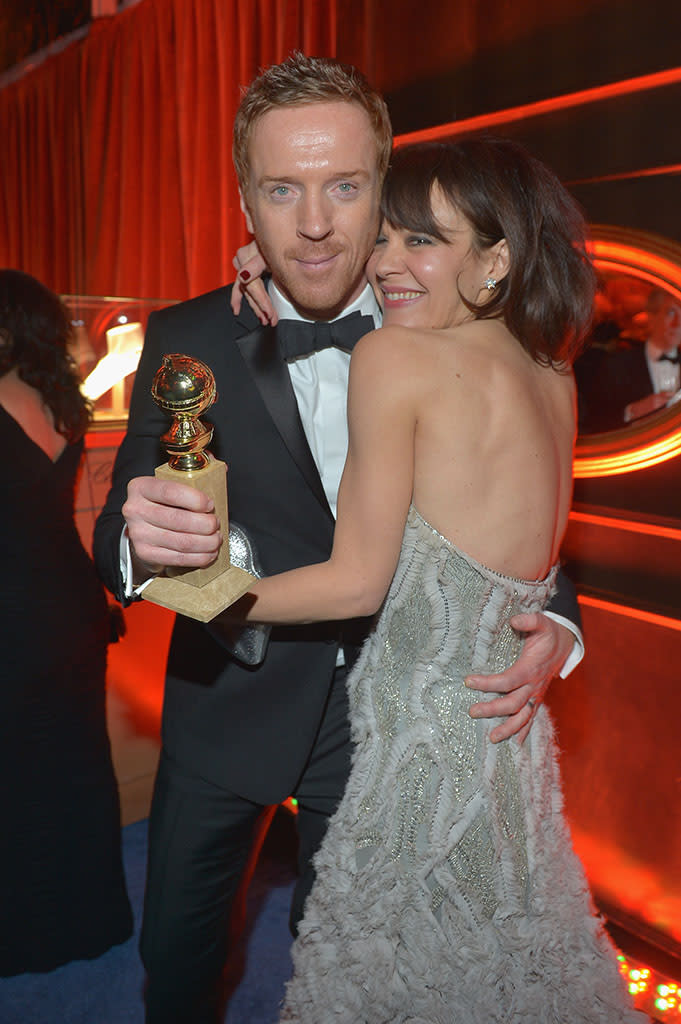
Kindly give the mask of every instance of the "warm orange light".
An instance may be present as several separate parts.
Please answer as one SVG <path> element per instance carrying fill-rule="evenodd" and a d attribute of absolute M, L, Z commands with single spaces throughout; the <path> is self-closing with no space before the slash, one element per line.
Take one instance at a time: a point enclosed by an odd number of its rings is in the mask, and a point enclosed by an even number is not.
<path fill-rule="evenodd" d="M 681 299 L 681 269 L 676 262 L 636 246 L 615 241 L 596 238 L 592 242 L 590 247 L 596 267 L 601 270 L 616 271 L 627 274 L 633 274 L 638 278 L 643 278 L 658 287 L 662 287 Z"/>
<path fill-rule="evenodd" d="M 642 168 L 629 171 L 578 179 L 572 179 L 567 183 L 572 186 L 578 185 L 628 180 L 649 177 L 681 174 L 681 164 L 673 164 L 656 167 Z"/>
<path fill-rule="evenodd" d="M 573 472 L 574 478 L 606 477 L 646 469 L 675 457 L 681 453 L 681 428 L 657 444 L 643 445 L 610 457 L 604 456 L 596 456 L 592 457 L 582 456 L 575 458 Z"/>
<path fill-rule="evenodd" d="M 434 141 L 498 125 L 503 125 L 554 112 L 653 89 L 671 85 L 681 82 L 681 67 L 620 81 L 543 100 L 432 127 L 401 135 L 395 138 L 395 144 L 400 145 L 420 141 Z"/>
<path fill-rule="evenodd" d="M 609 601 L 587 595 L 580 594 L 578 599 L 580 605 L 606 611 L 629 618 L 681 632 L 681 624 L 680 620 Z"/>
<path fill-rule="evenodd" d="M 631 533 L 636 533 L 681 542 L 681 531 L 678 527 L 664 526 L 650 522 L 630 520 L 626 518 L 583 512 L 572 509 L 569 514 L 570 521 L 583 524 L 591 525 L 612 530 L 619 530 Z"/>

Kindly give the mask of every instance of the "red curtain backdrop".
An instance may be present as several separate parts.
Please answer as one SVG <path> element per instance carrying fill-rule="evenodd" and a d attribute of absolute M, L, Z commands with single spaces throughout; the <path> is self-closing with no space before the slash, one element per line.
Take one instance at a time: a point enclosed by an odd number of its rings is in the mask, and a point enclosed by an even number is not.
<path fill-rule="evenodd" d="M 6 146 L 0 178 L 0 266 L 12 266 L 32 273 L 58 292 L 92 295 L 126 295 L 160 298 L 185 298 L 232 280 L 232 253 L 246 239 L 231 158 L 231 128 L 242 88 L 263 68 L 282 59 L 295 49 L 315 55 L 336 56 L 338 0 L 144 0 L 118 15 L 93 21 L 89 35 L 0 91 L 0 123 Z"/>

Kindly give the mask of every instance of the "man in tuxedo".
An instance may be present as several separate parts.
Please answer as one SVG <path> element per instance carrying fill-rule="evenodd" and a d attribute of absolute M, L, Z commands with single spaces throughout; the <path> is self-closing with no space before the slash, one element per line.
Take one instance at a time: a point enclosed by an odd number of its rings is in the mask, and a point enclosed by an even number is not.
<path fill-rule="evenodd" d="M 602 398 L 601 429 L 614 429 L 663 408 L 679 387 L 679 347 L 681 343 L 681 302 L 663 289 L 653 288 L 646 299 L 647 337 L 644 344 L 636 343 L 633 347 L 616 351 L 603 360 L 598 377 L 598 392 Z"/>
<path fill-rule="evenodd" d="M 169 566 L 202 566 L 211 563 L 221 542 L 219 525 L 205 496 L 182 485 L 155 480 L 153 468 L 164 460 L 159 438 L 168 425 L 150 397 L 150 384 L 165 352 L 182 352 L 208 363 L 215 375 L 220 396 L 208 415 L 215 428 L 211 451 L 228 463 L 229 515 L 246 529 L 267 574 L 326 559 L 331 551 L 336 497 L 347 444 L 345 408 L 349 351 L 355 339 L 380 323 L 380 312 L 362 271 L 377 234 L 379 193 L 392 145 L 386 105 L 354 68 L 297 54 L 256 78 L 243 100 L 235 122 L 234 153 L 245 215 L 271 270 L 270 294 L 280 320 L 276 329 L 260 325 L 249 308 L 233 316 L 227 287 L 151 315 L 132 397 L 128 430 L 117 457 L 110 494 L 95 530 L 95 556 L 102 577 L 119 599 L 127 602 L 149 576 Z M 369 625 L 358 621 L 273 629 L 264 661 L 257 668 L 239 663 L 210 628 L 178 615 L 169 649 L 162 732 L 163 744 L 150 818 L 148 875 L 141 949 L 148 975 L 147 1022 L 213 1024 L 220 1019 L 220 977 L 227 953 L 229 915 L 263 809 L 296 795 L 300 878 L 294 897 L 291 921 L 295 926 L 314 875 L 310 863 L 348 778 L 350 747 L 344 678 Z M 478 684 L 503 695 L 478 710 L 489 716 L 509 716 L 497 730 L 498 739 L 527 730 L 535 703 L 574 647 L 571 633 L 546 616 L 537 616 L 520 660 L 506 674 Z"/>

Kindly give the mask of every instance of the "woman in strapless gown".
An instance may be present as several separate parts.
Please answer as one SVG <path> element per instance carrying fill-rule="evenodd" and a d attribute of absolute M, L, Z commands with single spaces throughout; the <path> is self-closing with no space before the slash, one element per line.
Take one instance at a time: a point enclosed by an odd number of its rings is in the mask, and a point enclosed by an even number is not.
<path fill-rule="evenodd" d="M 348 787 L 315 860 L 317 875 L 293 949 L 294 970 L 279 1019 L 309 1024 L 633 1024 L 648 1018 L 634 1011 L 572 845 L 564 813 L 554 733 L 548 711 L 541 703 L 527 710 L 533 721 L 524 743 L 491 741 L 495 720 L 475 718 L 468 711 L 478 699 L 465 684 L 470 675 L 501 672 L 517 659 L 525 631 L 551 595 L 570 503 L 576 401 L 570 365 L 588 328 L 595 279 L 584 249 L 584 223 L 573 201 L 550 171 L 509 140 L 473 139 L 400 148 L 394 154 L 382 201 L 383 226 L 367 274 L 383 297 L 384 327 L 361 340 L 352 355 L 348 407 L 350 440 L 331 560 L 262 581 L 254 587 L 248 614 L 252 620 L 291 622 L 350 617 L 382 610 L 348 682 L 355 752 Z"/>
<path fill-rule="evenodd" d="M 0 662 L 3 682 L 0 701 L 0 976 L 50 970 L 70 960 L 95 957 L 132 935 L 132 916 L 122 866 L 119 799 L 106 725 L 105 678 L 109 623 L 107 602 L 92 563 L 81 544 L 74 518 L 74 496 L 89 414 L 66 350 L 70 332 L 68 313 L 56 296 L 31 276 L 12 270 L 0 270 L 0 434 L 3 446 L 1 557 L 5 583 L 0 594 Z"/>
<path fill-rule="evenodd" d="M 317 880 L 308 899 L 293 952 L 294 970 L 281 1021 L 389 1024 L 565 1024 L 646 1020 L 629 1007 L 611 943 L 594 912 L 581 864 L 574 853 L 564 815 L 552 722 L 544 705 L 538 706 L 525 744 L 489 742 L 494 720 L 472 720 L 467 710 L 478 697 L 462 683 L 468 674 L 503 670 L 516 658 L 522 643 L 508 621 L 514 614 L 541 610 L 550 596 L 554 572 L 538 583 L 520 580 L 491 571 L 449 543 L 411 507 L 397 570 L 377 626 L 349 679 L 351 718 L 356 749 L 348 787 L 316 859 Z"/>

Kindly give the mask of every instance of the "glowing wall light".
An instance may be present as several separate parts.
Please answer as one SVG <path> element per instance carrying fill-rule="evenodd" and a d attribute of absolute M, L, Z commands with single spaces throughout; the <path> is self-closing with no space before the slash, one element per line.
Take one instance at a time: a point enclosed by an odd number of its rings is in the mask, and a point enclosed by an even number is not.
<path fill-rule="evenodd" d="M 577 443 L 574 465 L 574 478 L 613 476 L 648 468 L 681 454 L 681 413 L 677 406 L 661 410 L 623 429 L 579 438 Z M 654 287 L 663 289 L 681 301 L 681 247 L 675 243 L 652 234 L 603 225 L 594 225 L 591 249 L 595 265 L 600 271 L 622 273 L 645 281 Z"/>
<path fill-rule="evenodd" d="M 107 391 L 112 388 L 112 404 L 110 412 L 111 417 L 122 417 L 126 415 L 125 398 L 125 378 L 137 369 L 144 338 L 142 326 L 140 322 L 128 322 L 106 330 L 107 354 L 103 356 L 81 386 L 82 393 L 93 402 Z"/>

